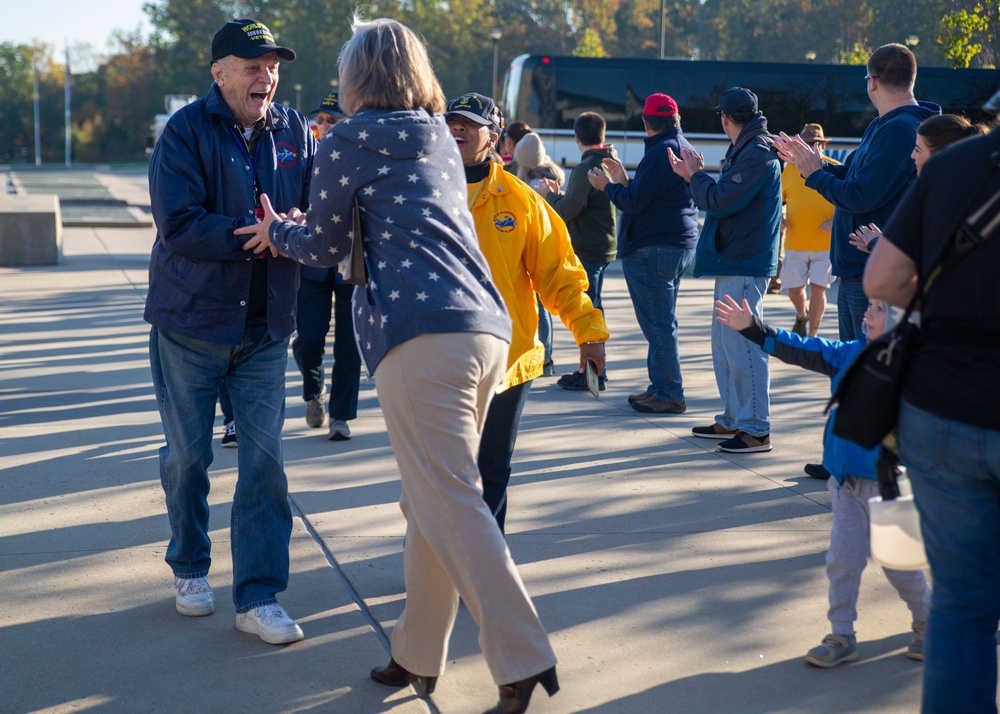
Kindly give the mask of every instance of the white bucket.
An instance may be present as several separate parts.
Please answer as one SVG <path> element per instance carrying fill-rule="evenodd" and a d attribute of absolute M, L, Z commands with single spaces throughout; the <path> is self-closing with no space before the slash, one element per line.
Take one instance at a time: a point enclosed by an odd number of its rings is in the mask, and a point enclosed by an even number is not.
<path fill-rule="evenodd" d="M 922 540 L 919 517 L 912 494 L 908 494 L 885 502 L 880 496 L 869 499 L 871 522 L 871 557 L 880 565 L 887 568 L 899 570 L 918 570 L 928 567 L 927 559 Z"/>

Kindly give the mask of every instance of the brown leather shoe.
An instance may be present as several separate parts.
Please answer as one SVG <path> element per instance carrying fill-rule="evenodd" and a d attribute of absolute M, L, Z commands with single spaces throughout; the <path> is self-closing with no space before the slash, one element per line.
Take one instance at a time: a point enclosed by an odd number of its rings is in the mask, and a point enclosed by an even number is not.
<path fill-rule="evenodd" d="M 627 402 L 631 405 L 639 401 L 643 401 L 651 397 L 648 391 L 645 391 L 640 394 L 635 395 L 631 395 L 627 398 Z"/>
<path fill-rule="evenodd" d="M 531 696 L 536 684 L 541 683 L 550 697 L 559 691 L 559 686 L 555 667 L 520 681 L 500 686 L 499 691 L 500 698 L 498 704 L 483 714 L 522 714 L 527 711 L 528 706 Z"/>
<path fill-rule="evenodd" d="M 673 401 L 665 400 L 655 396 L 649 396 L 647 399 L 633 402 L 631 407 L 635 410 L 643 413 L 662 414 L 680 414 L 686 412 L 686 405 L 684 400 Z"/>
<path fill-rule="evenodd" d="M 427 695 L 432 694 L 435 688 L 437 677 L 430 677 L 413 674 L 398 664 L 392 657 L 386 667 L 377 667 L 370 671 L 370 675 L 373 680 L 381 684 L 392 687 L 404 687 L 417 682 L 419 691 Z"/>

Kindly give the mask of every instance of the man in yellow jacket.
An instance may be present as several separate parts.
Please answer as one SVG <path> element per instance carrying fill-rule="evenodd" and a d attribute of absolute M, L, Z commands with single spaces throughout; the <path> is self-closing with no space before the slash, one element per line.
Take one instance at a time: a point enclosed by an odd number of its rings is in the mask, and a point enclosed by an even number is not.
<path fill-rule="evenodd" d="M 594 307 L 586 293 L 587 275 L 572 249 L 565 223 L 533 189 L 502 169 L 502 165 L 493 159 L 504 119 L 491 98 L 471 92 L 449 102 L 445 117 L 462 157 L 468 185 L 469 205 L 475 222 L 480 247 L 490 267 L 492 278 L 507 306 L 513 325 L 507 372 L 488 410 L 478 459 L 485 500 L 503 532 L 506 512 L 506 492 L 520 417 L 533 379 L 543 373 L 544 349 L 537 336 L 538 320 L 535 292 L 550 312 L 559 316 L 580 347 L 579 371 L 584 371 L 587 360 L 592 361 L 598 374 L 605 368 L 604 342 L 610 337 L 600 310 Z"/>

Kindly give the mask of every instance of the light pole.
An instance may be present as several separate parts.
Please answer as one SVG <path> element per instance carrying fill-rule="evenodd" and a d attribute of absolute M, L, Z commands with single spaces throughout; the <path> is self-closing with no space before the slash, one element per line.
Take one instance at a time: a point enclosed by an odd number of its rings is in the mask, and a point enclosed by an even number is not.
<path fill-rule="evenodd" d="M 492 97 L 496 103 L 498 100 L 497 80 L 498 76 L 498 45 L 503 33 L 501 28 L 495 27 L 490 29 L 488 35 L 493 43 L 493 62 L 492 85 Z"/>
<path fill-rule="evenodd" d="M 911 34 L 907 36 L 904 40 L 905 45 L 912 50 L 918 45 L 919 41 L 919 36 Z"/>
<path fill-rule="evenodd" d="M 814 51 L 809 50 L 805 54 L 805 58 L 808 62 L 812 62 L 816 59 L 817 55 L 818 54 Z"/>
<path fill-rule="evenodd" d="M 304 86 L 300 83 L 296 83 L 293 87 L 295 91 L 295 107 L 296 111 L 301 111 L 301 93 Z"/>
<path fill-rule="evenodd" d="M 666 13 L 666 0 L 661 0 L 660 5 L 660 34 L 659 57 L 661 59 L 665 57 L 665 35 Z"/>

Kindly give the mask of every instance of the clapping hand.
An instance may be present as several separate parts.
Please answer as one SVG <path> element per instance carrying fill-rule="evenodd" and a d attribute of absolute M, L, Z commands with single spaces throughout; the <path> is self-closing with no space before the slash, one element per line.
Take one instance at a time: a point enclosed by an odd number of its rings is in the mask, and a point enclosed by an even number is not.
<path fill-rule="evenodd" d="M 748 328 L 753 324 L 753 313 L 746 299 L 744 298 L 741 305 L 734 300 L 728 293 L 723 300 L 716 301 L 715 306 L 716 320 L 722 324 L 726 325 L 738 331 Z"/>

